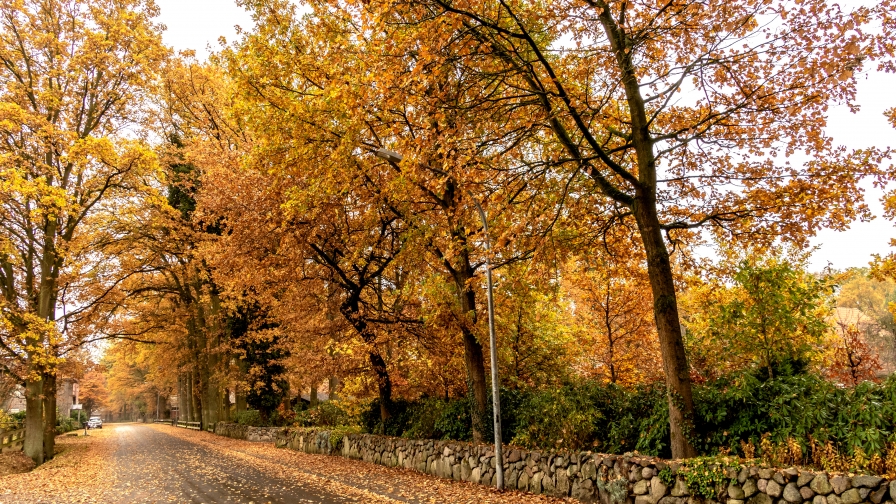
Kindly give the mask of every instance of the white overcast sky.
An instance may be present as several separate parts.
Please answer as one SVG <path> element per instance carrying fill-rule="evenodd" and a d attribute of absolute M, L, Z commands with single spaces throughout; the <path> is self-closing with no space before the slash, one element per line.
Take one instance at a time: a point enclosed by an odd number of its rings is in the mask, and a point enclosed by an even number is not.
<path fill-rule="evenodd" d="M 178 50 L 189 49 L 196 50 L 197 56 L 203 59 L 208 53 L 208 47 L 215 51 L 219 46 L 218 39 L 223 36 L 228 42 L 236 39 L 236 24 L 249 31 L 253 25 L 251 17 L 231 0 L 156 0 L 161 10 L 161 22 L 168 26 L 163 38 L 166 44 Z M 871 72 L 862 76 L 858 88 L 858 101 L 862 110 L 857 114 L 852 114 L 844 107 L 836 107 L 831 110 L 828 132 L 838 143 L 854 148 L 874 146 L 881 147 L 896 145 L 896 131 L 884 120 L 883 111 L 896 105 L 896 76 Z M 890 251 L 889 242 L 891 237 L 896 237 L 896 225 L 882 217 L 881 190 L 873 189 L 869 182 L 866 186 L 866 200 L 877 218 L 869 222 L 855 222 L 846 232 L 823 231 L 811 242 L 819 248 L 812 256 L 812 269 L 819 270 L 829 264 L 838 269 L 856 266 L 867 266 L 873 254 L 885 254 Z M 844 7 L 864 3 L 859 1 L 840 1 Z"/>

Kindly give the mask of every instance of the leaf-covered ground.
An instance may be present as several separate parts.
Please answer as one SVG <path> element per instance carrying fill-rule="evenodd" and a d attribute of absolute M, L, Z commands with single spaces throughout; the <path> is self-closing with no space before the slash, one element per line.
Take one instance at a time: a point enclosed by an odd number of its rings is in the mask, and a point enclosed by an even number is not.
<path fill-rule="evenodd" d="M 30 471 L 34 465 L 32 460 L 26 456 L 20 451 L 0 454 L 0 477 L 8 475 Z"/>
<path fill-rule="evenodd" d="M 408 470 L 384 467 L 337 457 L 312 455 L 276 448 L 268 443 L 253 443 L 160 425 L 124 424 L 110 425 L 87 436 L 58 438 L 60 451 L 55 459 L 27 474 L 16 474 L 0 477 L 0 504 L 43 502 L 51 503 L 106 502 L 114 503 L 219 502 L 262 504 L 291 503 L 335 503 L 356 502 L 385 503 L 404 502 L 427 503 L 546 503 L 563 501 L 516 492 L 499 493 L 483 486 L 441 479 Z"/>

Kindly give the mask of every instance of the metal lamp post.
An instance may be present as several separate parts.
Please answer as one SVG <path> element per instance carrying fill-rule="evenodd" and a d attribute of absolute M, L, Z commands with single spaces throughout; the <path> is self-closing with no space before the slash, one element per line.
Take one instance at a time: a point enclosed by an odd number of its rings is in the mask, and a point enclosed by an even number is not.
<path fill-rule="evenodd" d="M 489 230 L 486 213 L 476 198 L 467 190 L 468 195 L 474 203 L 482 221 L 485 239 L 486 251 L 486 259 L 487 298 L 490 346 L 491 378 L 492 383 L 495 451 L 496 487 L 500 490 L 504 490 L 503 450 L 502 443 L 501 415 L 496 340 L 492 269 L 490 260 L 491 248 Z M 392 163 L 400 163 L 403 159 L 402 154 L 386 149 L 378 149 L 373 153 L 378 157 Z"/>

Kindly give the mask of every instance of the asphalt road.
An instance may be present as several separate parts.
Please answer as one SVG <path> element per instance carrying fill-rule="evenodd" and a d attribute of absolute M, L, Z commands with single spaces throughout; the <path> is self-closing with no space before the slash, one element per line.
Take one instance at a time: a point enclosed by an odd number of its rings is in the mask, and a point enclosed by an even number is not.
<path fill-rule="evenodd" d="M 255 504 L 300 503 L 427 504 L 558 504 L 566 500 L 511 491 L 498 492 L 495 488 L 438 478 L 407 469 L 391 468 L 336 456 L 312 455 L 276 447 L 271 443 L 256 443 L 163 425 L 129 424 L 106 424 L 104 429 L 91 431 L 88 436 L 72 433 L 57 437 L 57 457 L 31 471 L 0 477 L 0 504 L 81 504 L 232 503 Z"/>
<path fill-rule="evenodd" d="M 117 449 L 114 453 L 117 479 L 111 495 L 119 503 L 156 502 L 287 504 L 285 503 L 334 503 L 357 502 L 308 484 L 303 485 L 270 468 L 270 464 L 258 466 L 238 453 L 218 450 L 171 435 L 166 430 L 139 424 L 106 426 L 116 430 Z"/>

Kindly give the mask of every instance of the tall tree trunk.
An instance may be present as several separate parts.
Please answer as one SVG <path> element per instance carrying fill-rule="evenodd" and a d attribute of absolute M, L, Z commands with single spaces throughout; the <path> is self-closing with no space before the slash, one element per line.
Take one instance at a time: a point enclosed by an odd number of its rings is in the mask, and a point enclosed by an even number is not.
<path fill-rule="evenodd" d="M 338 400 L 337 390 L 339 383 L 339 378 L 335 376 L 330 376 L 328 379 L 328 400 Z"/>
<path fill-rule="evenodd" d="M 478 312 L 476 308 L 476 293 L 470 286 L 474 273 L 468 258 L 464 257 L 464 264 L 462 268 L 458 269 L 455 278 L 455 285 L 459 293 L 462 313 L 470 318 L 462 322 L 461 329 L 463 339 L 465 364 L 467 375 L 468 389 L 472 396 L 471 414 L 473 437 L 473 442 L 483 442 L 487 415 L 487 386 L 483 348 L 472 329 L 476 324 L 478 317 Z"/>
<path fill-rule="evenodd" d="M 57 413 L 57 400 L 56 390 L 57 374 L 55 369 L 45 374 L 44 379 L 43 410 L 44 408 L 44 437 L 43 441 L 44 455 L 44 461 L 51 460 L 55 454 L 55 444 Z"/>
<path fill-rule="evenodd" d="M 202 422 L 202 402 L 199 393 L 200 389 L 198 374 L 195 370 L 190 372 L 190 389 L 191 411 L 191 417 L 190 421 L 195 422 Z"/>
<path fill-rule="evenodd" d="M 382 356 L 375 347 L 376 337 L 367 322 L 360 313 L 359 299 L 353 296 L 344 301 L 340 307 L 340 311 L 345 319 L 351 324 L 369 347 L 369 361 L 377 379 L 381 418 L 384 424 L 391 417 L 392 393 L 392 385 L 387 366 Z"/>
<path fill-rule="evenodd" d="M 392 397 L 392 386 L 391 381 L 385 361 L 379 353 L 372 350 L 369 354 L 369 359 L 372 367 L 377 377 L 377 382 L 380 401 L 380 409 L 381 419 L 384 423 L 391 417 Z"/>
<path fill-rule="evenodd" d="M 691 441 L 694 435 L 694 408 L 690 372 L 685 351 L 678 310 L 674 280 L 669 253 L 666 248 L 657 214 L 655 202 L 642 199 L 635 203 L 633 209 L 646 252 L 649 277 L 654 300 L 654 311 L 664 368 L 668 396 L 672 454 L 676 458 L 688 458 L 696 456 L 696 452 Z"/>
<path fill-rule="evenodd" d="M 319 384 L 315 381 L 311 383 L 309 397 L 310 406 L 317 406 L 319 401 L 318 396 L 318 390 Z"/>
<path fill-rule="evenodd" d="M 30 380 L 26 381 L 25 393 L 26 411 L 24 452 L 29 457 L 38 465 L 44 463 L 44 444 L 43 437 L 44 433 L 43 406 L 44 406 L 43 399 L 44 382 L 42 379 Z"/>

